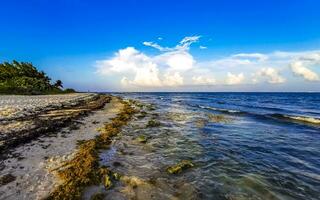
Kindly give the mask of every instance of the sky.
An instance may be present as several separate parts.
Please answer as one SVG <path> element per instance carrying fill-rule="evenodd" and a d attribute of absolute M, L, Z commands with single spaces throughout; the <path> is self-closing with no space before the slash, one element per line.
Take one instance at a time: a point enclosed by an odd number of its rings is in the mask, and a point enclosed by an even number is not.
<path fill-rule="evenodd" d="M 266 1 L 244 0 L 188 0 L 164 0 L 160 1 L 144 0 L 110 0 L 106 1 L 88 0 L 12 0 L 8 1 L 0 0 L 0 62 L 16 60 L 33 63 L 38 69 L 43 70 L 54 79 L 61 79 L 66 87 L 71 87 L 81 91 L 134 91 L 138 92 L 149 91 L 192 91 L 215 92 L 231 91 L 236 92 L 263 92 L 320 91 L 320 0 L 270 0 Z"/>

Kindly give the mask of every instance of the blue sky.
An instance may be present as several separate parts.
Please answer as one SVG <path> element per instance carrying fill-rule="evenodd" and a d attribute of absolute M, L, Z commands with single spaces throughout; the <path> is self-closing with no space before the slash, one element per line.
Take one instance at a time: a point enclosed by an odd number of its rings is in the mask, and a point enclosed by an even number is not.
<path fill-rule="evenodd" d="M 23 0 L 0 1 L 0 61 L 9 61 L 13 59 L 31 62 L 55 79 L 62 79 L 66 87 L 73 87 L 79 90 L 104 91 L 320 91 L 319 83 L 320 69 L 320 0 L 280 0 L 256 1 L 252 0 L 200 1 L 95 1 L 65 0 L 61 1 L 37 0 L 23 1 Z M 176 48 L 183 45 L 183 39 L 192 39 L 182 48 Z M 159 50 L 155 44 L 164 48 Z"/>

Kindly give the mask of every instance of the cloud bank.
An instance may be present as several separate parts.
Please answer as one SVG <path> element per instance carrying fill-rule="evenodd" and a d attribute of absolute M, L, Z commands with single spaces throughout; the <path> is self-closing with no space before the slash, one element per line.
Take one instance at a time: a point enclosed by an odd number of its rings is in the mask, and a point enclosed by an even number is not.
<path fill-rule="evenodd" d="M 320 81 L 316 69 L 320 63 L 320 51 L 286 52 L 277 51 L 265 54 L 259 53 L 240 53 L 217 59 L 197 60 L 190 52 L 191 46 L 199 42 L 201 36 L 190 36 L 184 38 L 176 45 L 172 47 L 164 47 L 155 42 L 149 41 L 143 42 L 143 45 L 159 50 L 159 54 L 151 56 L 144 53 L 138 50 L 134 47 L 128 47 L 118 50 L 112 57 L 102 60 L 96 61 L 96 71 L 99 75 L 111 78 L 119 83 L 125 88 L 131 89 L 144 88 L 175 88 L 191 86 L 194 87 L 224 85 L 226 86 L 259 84 L 263 83 L 268 84 L 283 84 L 290 80 L 296 79 L 311 82 Z M 207 48 L 201 44 L 198 49 L 202 50 Z M 286 78 L 283 74 L 287 74 Z"/>

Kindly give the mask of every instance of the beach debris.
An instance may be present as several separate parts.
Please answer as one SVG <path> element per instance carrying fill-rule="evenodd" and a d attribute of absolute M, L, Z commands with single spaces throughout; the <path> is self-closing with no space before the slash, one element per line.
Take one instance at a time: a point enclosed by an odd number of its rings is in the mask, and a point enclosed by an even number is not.
<path fill-rule="evenodd" d="M 175 165 L 171 166 L 167 168 L 167 172 L 171 174 L 178 174 L 185 170 L 189 168 L 194 167 L 194 165 L 191 161 L 187 160 L 183 160 L 181 161 Z"/>
<path fill-rule="evenodd" d="M 147 140 L 146 136 L 142 135 L 140 135 L 137 137 L 137 141 L 141 143 L 146 143 L 147 141 Z"/>
<path fill-rule="evenodd" d="M 16 177 L 11 174 L 7 174 L 0 177 L 0 186 L 2 186 L 14 181 L 15 181 Z"/>
<path fill-rule="evenodd" d="M 150 120 L 149 120 L 146 127 L 156 127 L 160 126 L 160 122 L 156 120 L 152 119 Z"/>

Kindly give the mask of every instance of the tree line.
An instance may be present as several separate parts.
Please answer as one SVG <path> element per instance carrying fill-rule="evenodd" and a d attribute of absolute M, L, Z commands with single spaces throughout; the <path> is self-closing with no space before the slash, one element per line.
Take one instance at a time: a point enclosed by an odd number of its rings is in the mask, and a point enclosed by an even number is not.
<path fill-rule="evenodd" d="M 32 63 L 24 62 L 19 62 L 14 60 L 11 63 L 7 62 L 0 63 L 0 93 L 5 94 L 50 94 L 61 93 L 76 92 L 72 89 L 67 89 L 63 90 L 63 84 L 61 80 L 59 80 L 52 82 L 50 77 L 48 77 L 44 71 L 38 71 L 36 67 Z"/>

